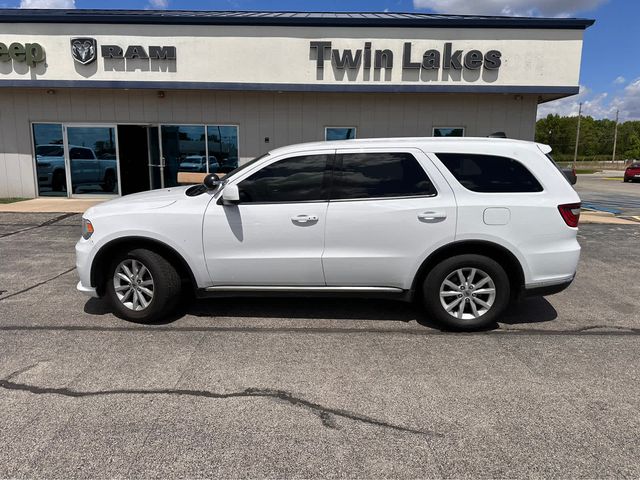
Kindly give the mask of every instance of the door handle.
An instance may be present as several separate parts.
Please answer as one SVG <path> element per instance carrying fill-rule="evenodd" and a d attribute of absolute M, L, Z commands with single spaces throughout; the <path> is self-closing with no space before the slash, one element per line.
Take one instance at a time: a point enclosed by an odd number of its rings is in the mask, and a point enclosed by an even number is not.
<path fill-rule="evenodd" d="M 446 219 L 447 216 L 445 212 L 431 211 L 427 211 L 420 214 L 418 214 L 418 219 L 424 221 L 437 221 Z"/>
<path fill-rule="evenodd" d="M 318 216 L 314 215 L 296 215 L 298 216 L 291 217 L 291 220 L 296 223 L 306 223 L 317 222 L 318 220 Z"/>

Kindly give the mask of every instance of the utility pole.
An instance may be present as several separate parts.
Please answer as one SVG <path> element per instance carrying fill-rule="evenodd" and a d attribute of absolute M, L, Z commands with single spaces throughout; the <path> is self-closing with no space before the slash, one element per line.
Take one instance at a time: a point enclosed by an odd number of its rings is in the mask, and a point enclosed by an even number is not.
<path fill-rule="evenodd" d="M 579 110 L 577 127 L 576 138 L 575 148 L 574 152 L 573 167 L 574 171 L 576 169 L 576 165 L 578 150 L 580 131 L 581 116 L 582 106 L 582 102 L 580 102 L 579 105 Z"/>
<path fill-rule="evenodd" d="M 618 128 L 619 114 L 619 110 L 617 110 L 616 113 L 615 127 L 614 134 L 613 152 L 612 157 L 612 162 L 615 163 L 616 154 L 617 140 Z"/>

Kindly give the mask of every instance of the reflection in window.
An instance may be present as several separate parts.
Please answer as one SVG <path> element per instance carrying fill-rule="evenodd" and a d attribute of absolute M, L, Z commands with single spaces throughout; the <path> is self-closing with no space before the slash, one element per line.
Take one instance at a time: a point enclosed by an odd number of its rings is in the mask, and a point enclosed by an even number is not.
<path fill-rule="evenodd" d="M 241 203 L 261 203 L 320 201 L 327 201 L 327 184 L 329 173 L 327 166 L 330 156 L 326 155 L 310 155 L 283 159 L 267 166 L 239 183 L 240 197 Z"/>
<path fill-rule="evenodd" d="M 325 140 L 329 141 L 334 140 L 341 140 L 356 139 L 356 127 L 325 127 Z"/>
<path fill-rule="evenodd" d="M 190 172 L 207 173 L 207 163 L 205 139 L 205 126 L 162 126 L 162 153 L 164 157 L 164 169 L 165 187 L 178 186 L 177 177 L 178 172 Z"/>
<path fill-rule="evenodd" d="M 238 128 L 234 126 L 207 125 L 208 154 L 210 159 L 209 168 L 209 173 L 227 173 L 238 167 Z"/>
<path fill-rule="evenodd" d="M 35 158 L 38 183 L 38 195 L 43 196 L 66 196 L 67 194 L 62 126 L 61 124 L 33 124 L 33 133 L 35 146 Z"/>
<path fill-rule="evenodd" d="M 341 154 L 341 168 L 336 172 L 331 197 L 333 199 L 359 199 L 393 197 L 435 195 L 436 191 L 423 169 L 412 155 L 408 153 L 366 153 L 362 154 Z"/>
<path fill-rule="evenodd" d="M 437 127 L 433 129 L 433 137 L 464 137 L 464 127 Z"/>
<path fill-rule="evenodd" d="M 73 194 L 118 194 L 118 164 L 116 152 L 116 138 L 115 127 L 67 127 L 67 135 L 71 176 L 71 183 Z"/>

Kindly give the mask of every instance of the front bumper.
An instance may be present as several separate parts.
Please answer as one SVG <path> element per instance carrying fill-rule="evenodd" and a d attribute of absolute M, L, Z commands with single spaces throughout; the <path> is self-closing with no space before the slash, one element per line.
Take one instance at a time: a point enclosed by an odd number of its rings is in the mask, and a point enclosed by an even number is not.
<path fill-rule="evenodd" d="M 81 292 L 90 297 L 97 298 L 99 297 L 94 287 L 87 287 L 83 285 L 81 281 L 79 281 L 76 286 L 77 290 Z"/>
<path fill-rule="evenodd" d="M 76 255 L 76 267 L 80 280 L 77 285 L 77 290 L 93 297 L 98 297 L 97 291 L 91 283 L 91 268 L 92 258 L 93 240 L 85 240 L 81 238 L 77 243 L 75 247 Z"/>

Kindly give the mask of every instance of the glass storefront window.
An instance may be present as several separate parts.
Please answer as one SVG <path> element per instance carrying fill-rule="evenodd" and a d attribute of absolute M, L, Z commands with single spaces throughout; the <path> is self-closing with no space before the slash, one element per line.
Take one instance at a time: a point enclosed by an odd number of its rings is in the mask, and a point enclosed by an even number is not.
<path fill-rule="evenodd" d="M 464 127 L 433 127 L 433 137 L 464 137 Z"/>
<path fill-rule="evenodd" d="M 38 190 L 38 195 L 43 196 L 67 196 L 66 187 L 66 174 L 64 152 L 62 124 L 33 124 L 33 131 L 34 145 Z"/>
<path fill-rule="evenodd" d="M 325 140 L 329 141 L 334 140 L 341 140 L 356 139 L 356 127 L 325 127 Z"/>
<path fill-rule="evenodd" d="M 178 186 L 177 178 L 178 172 L 192 172 L 205 173 L 208 171 L 205 140 L 205 126 L 179 126 L 165 125 L 161 127 L 162 145 L 162 154 L 164 158 L 164 187 Z"/>
<path fill-rule="evenodd" d="M 67 134 L 72 193 L 77 194 L 119 194 L 118 181 L 118 161 L 116 151 L 116 138 L 115 127 L 67 127 Z"/>
<path fill-rule="evenodd" d="M 227 173 L 238 167 L 238 126 L 207 125 L 207 132 L 209 163 L 209 173 Z"/>
<path fill-rule="evenodd" d="M 64 196 L 105 194 L 116 195 L 138 191 L 145 189 L 178 186 L 178 172 L 209 173 L 227 173 L 239 167 L 238 146 L 238 127 L 231 125 L 140 125 L 90 125 L 35 123 L 33 127 L 35 161 L 38 180 L 38 195 L 43 196 Z M 140 136 L 140 146 L 134 135 Z M 117 139 L 122 132 L 120 146 Z M 145 178 L 138 178 L 144 170 Z M 119 186 L 121 174 L 123 186 Z"/>

